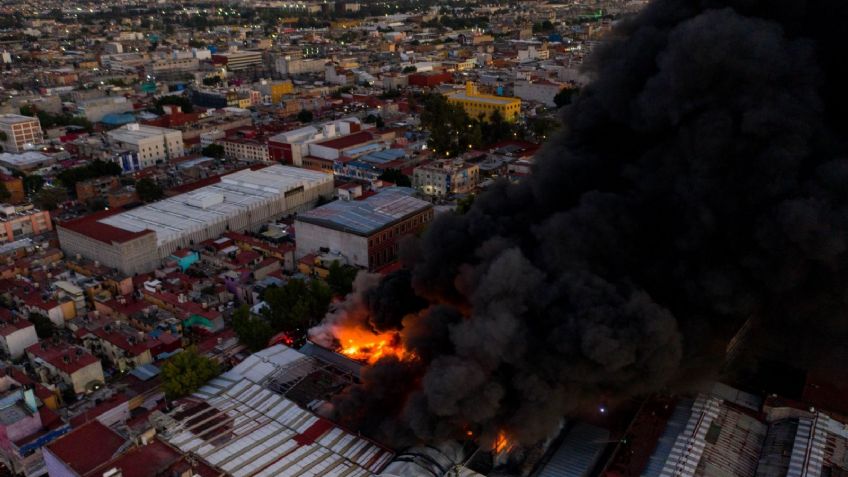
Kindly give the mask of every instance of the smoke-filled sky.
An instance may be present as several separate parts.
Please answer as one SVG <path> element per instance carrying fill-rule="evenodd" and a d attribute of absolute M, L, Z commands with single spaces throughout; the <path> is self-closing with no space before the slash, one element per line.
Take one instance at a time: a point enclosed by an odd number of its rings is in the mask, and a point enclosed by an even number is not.
<path fill-rule="evenodd" d="M 467 215 L 442 215 L 406 253 L 409 269 L 377 281 L 363 277 L 343 319 L 367 321 L 376 331 L 400 330 L 405 345 L 420 358 L 408 362 L 388 358 L 363 370 L 362 381 L 334 400 L 337 418 L 400 443 L 431 442 L 475 432 L 485 438 L 502 429 L 524 444 L 533 444 L 555 433 L 562 417 L 586 405 L 664 389 L 722 366 L 725 343 L 750 318 L 753 324 L 746 346 L 808 364 L 829 355 L 845 357 L 848 344 L 847 266 L 848 189 L 846 72 L 841 66 L 848 3 L 843 0 L 657 0 L 638 17 L 619 26 L 613 38 L 595 54 L 589 68 L 594 80 L 564 113 L 565 129 L 542 150 L 532 176 L 518 184 L 501 183 L 479 197 Z"/>

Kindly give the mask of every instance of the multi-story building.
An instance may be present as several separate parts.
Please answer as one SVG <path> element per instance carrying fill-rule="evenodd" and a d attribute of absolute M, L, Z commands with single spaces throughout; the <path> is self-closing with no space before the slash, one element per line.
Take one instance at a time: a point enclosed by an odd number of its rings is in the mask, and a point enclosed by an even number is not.
<path fill-rule="evenodd" d="M 2 205 L 0 208 L 0 244 L 15 241 L 28 236 L 37 235 L 52 230 L 53 226 L 49 212 L 35 209 L 31 206 L 17 207 L 9 205 Z"/>
<path fill-rule="evenodd" d="M 503 119 L 509 122 L 514 122 L 517 118 L 520 112 L 521 106 L 521 99 L 517 98 L 492 95 L 479 93 L 476 86 L 473 82 L 467 82 L 464 91 L 447 94 L 448 102 L 461 106 L 470 117 L 475 118 L 481 117 L 485 120 L 489 120 L 494 112 L 498 111 Z"/>
<path fill-rule="evenodd" d="M 234 71 L 248 68 L 254 66 L 261 65 L 263 61 L 263 55 L 262 51 L 252 51 L 247 50 L 243 51 L 233 51 L 212 55 L 212 60 L 214 64 L 219 64 L 225 66 L 227 70 Z"/>
<path fill-rule="evenodd" d="M 333 176 L 277 164 L 257 170 L 247 169 L 217 178 L 216 182 L 190 192 L 165 199 L 161 201 L 118 213 L 106 211 L 60 224 L 57 229 L 61 247 L 67 254 L 79 254 L 129 274 L 152 270 L 179 248 L 186 248 L 208 239 L 217 237 L 229 230 L 236 231 L 256 228 L 270 220 L 289 214 L 305 211 L 314 206 L 320 197 L 329 198 L 333 196 Z"/>
<path fill-rule="evenodd" d="M 104 378 L 101 361 L 81 347 L 70 345 L 66 343 L 54 343 L 46 340 L 31 346 L 26 349 L 27 356 L 44 383 L 58 384 L 67 388 L 78 394 L 84 394 L 92 391 L 104 383 Z"/>
<path fill-rule="evenodd" d="M 224 147 L 225 157 L 250 162 L 269 162 L 270 160 L 268 145 L 266 141 L 254 138 L 246 138 L 232 137 L 219 140 L 218 143 Z"/>
<path fill-rule="evenodd" d="M 297 233 L 297 246 L 295 255 L 297 260 L 324 250 L 339 254 L 350 264 L 372 270 L 379 268 L 396 260 L 401 237 L 421 232 L 434 216 L 433 207 L 430 203 L 413 197 L 414 190 L 408 188 L 393 187 L 360 201 L 335 201 L 305 213 L 299 214 L 295 222 Z"/>
<path fill-rule="evenodd" d="M 4 308 L 0 308 L 0 350 L 12 359 L 16 359 L 22 356 L 26 348 L 38 342 L 38 338 L 33 323 L 19 316 Z"/>
<path fill-rule="evenodd" d="M 328 59 L 311 58 L 294 58 L 290 56 L 277 58 L 276 65 L 276 69 L 280 74 L 290 76 L 313 73 L 320 73 L 324 71 Z"/>
<path fill-rule="evenodd" d="M 415 189 L 429 196 L 444 196 L 452 194 L 460 194 L 472 192 L 477 186 L 479 179 L 479 166 L 475 164 L 467 164 L 460 160 L 455 161 L 445 161 L 429 164 L 415 168 L 413 172 L 412 184 Z"/>
<path fill-rule="evenodd" d="M 554 98 L 562 89 L 564 85 L 562 84 L 544 80 L 542 81 L 516 81 L 514 87 L 514 92 L 515 96 L 525 101 L 537 102 L 545 105 L 549 107 L 555 107 L 556 105 Z"/>
<path fill-rule="evenodd" d="M 41 127 L 40 122 L 37 118 L 15 114 L 1 114 L 0 120 L 0 144 L 5 152 L 20 152 L 24 151 L 27 145 L 41 144 L 43 141 L 43 133 Z"/>
<path fill-rule="evenodd" d="M 290 80 L 282 81 L 270 81 L 262 80 L 258 86 L 258 90 L 262 95 L 263 102 L 275 104 L 280 102 L 285 95 L 292 94 L 294 91 L 294 85 Z"/>
<path fill-rule="evenodd" d="M 32 382 L 24 373 L 12 366 L 0 371 L 0 429 L 0 461 L 11 474 L 28 477 L 48 475 L 41 448 L 70 431 L 70 426 L 62 422 L 58 415 L 46 406 L 45 400 L 49 400 L 44 393 L 36 393 L 36 387 L 50 395 L 46 388 Z M 40 409 L 38 398 L 42 401 Z"/>
<path fill-rule="evenodd" d="M 310 144 L 355 133 L 361 131 L 361 124 L 358 118 L 348 118 L 315 126 L 308 126 L 278 134 L 269 138 L 268 142 L 269 152 L 272 160 L 299 166 L 303 165 L 303 158 L 310 155 Z"/>
<path fill-rule="evenodd" d="M 177 130 L 145 125 L 141 125 L 137 123 L 132 123 L 108 132 L 108 136 L 116 147 L 136 152 L 142 168 L 150 167 L 161 161 L 169 161 L 184 156 L 184 145 L 181 131 Z"/>

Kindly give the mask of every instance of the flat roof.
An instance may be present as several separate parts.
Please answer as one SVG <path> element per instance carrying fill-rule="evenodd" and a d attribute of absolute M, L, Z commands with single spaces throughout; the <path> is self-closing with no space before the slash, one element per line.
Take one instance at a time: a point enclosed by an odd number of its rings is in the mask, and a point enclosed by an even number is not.
<path fill-rule="evenodd" d="M 10 153 L 6 152 L 0 153 L 0 162 L 6 163 L 15 166 L 22 166 L 35 165 L 44 162 L 52 161 L 55 159 L 36 151 L 26 151 L 28 152 L 16 153 Z"/>
<path fill-rule="evenodd" d="M 33 121 L 38 121 L 38 119 L 34 117 L 27 116 L 15 114 L 0 114 L 0 123 L 9 125 L 16 124 Z"/>
<path fill-rule="evenodd" d="M 108 136 L 113 139 L 125 143 L 136 144 L 138 141 L 153 137 L 162 136 L 172 133 L 180 133 L 180 131 L 175 129 L 171 129 L 135 123 L 132 123 L 125 126 L 108 132 Z"/>
<path fill-rule="evenodd" d="M 448 98 L 463 101 L 474 101 L 492 104 L 505 105 L 520 102 L 520 98 L 509 98 L 490 95 L 476 95 L 468 96 L 463 90 L 462 92 L 452 93 L 448 95 Z"/>
<path fill-rule="evenodd" d="M 402 187 L 391 187 L 360 201 L 346 201 L 338 200 L 299 215 L 296 220 L 333 229 L 365 236 L 369 235 L 389 225 L 432 207 L 429 202 L 413 197 L 414 189 Z"/>
<path fill-rule="evenodd" d="M 189 233 L 208 228 L 212 224 L 224 222 L 252 208 L 269 202 L 298 187 L 311 188 L 333 180 L 332 176 L 321 172 L 281 165 L 274 165 L 257 170 L 246 169 L 221 177 L 219 182 L 176 196 L 100 219 L 98 223 L 133 233 L 140 233 L 146 230 L 154 231 L 159 245 Z"/>

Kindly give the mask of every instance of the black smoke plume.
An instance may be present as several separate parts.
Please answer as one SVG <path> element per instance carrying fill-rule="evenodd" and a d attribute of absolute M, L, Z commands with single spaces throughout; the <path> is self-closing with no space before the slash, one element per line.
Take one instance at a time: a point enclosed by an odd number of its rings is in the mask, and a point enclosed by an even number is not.
<path fill-rule="evenodd" d="M 409 251 L 409 270 L 389 277 L 354 300 L 365 312 L 355 314 L 376 330 L 397 329 L 418 360 L 410 364 L 388 359 L 364 370 L 361 383 L 335 399 L 336 417 L 355 426 L 390 436 L 398 443 L 430 442 L 474 433 L 486 439 L 502 429 L 522 444 L 536 443 L 555 432 L 563 417 L 587 405 L 655 391 L 721 366 L 727 342 L 748 319 L 753 324 L 740 346 L 808 363 L 848 345 L 848 190 L 846 70 L 841 65 L 848 5 L 844 0 L 656 0 L 638 16 L 619 25 L 610 40 L 593 55 L 589 72 L 594 78 L 564 113 L 564 130 L 543 148 L 531 177 L 517 184 L 500 183 L 479 198 L 466 215 L 442 215 Z"/>

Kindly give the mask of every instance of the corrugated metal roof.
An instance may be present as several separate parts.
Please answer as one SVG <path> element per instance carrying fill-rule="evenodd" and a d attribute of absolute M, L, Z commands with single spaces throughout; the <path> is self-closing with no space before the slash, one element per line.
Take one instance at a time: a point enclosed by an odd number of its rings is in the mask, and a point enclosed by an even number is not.
<path fill-rule="evenodd" d="M 588 475 L 606 445 L 609 438 L 609 431 L 586 423 L 578 423 L 569 430 L 565 438 L 547 463 L 538 473 L 536 477 L 582 477 Z"/>
<path fill-rule="evenodd" d="M 301 408 L 294 403 L 246 379 L 234 382 L 230 379 L 218 377 L 200 390 L 192 397 L 209 406 L 198 406 L 199 412 L 185 414 L 167 437 L 170 443 L 184 452 L 190 452 L 212 465 L 217 466 L 234 477 L 319 476 L 333 476 L 364 477 L 380 471 L 392 458 L 391 452 L 365 439 L 349 433 Z M 177 409 L 170 415 L 175 416 L 184 411 Z"/>
<path fill-rule="evenodd" d="M 427 202 L 413 197 L 414 190 L 402 187 L 391 187 L 361 201 L 335 201 L 299 215 L 297 220 L 360 235 L 368 235 L 396 222 L 433 206 Z"/>

